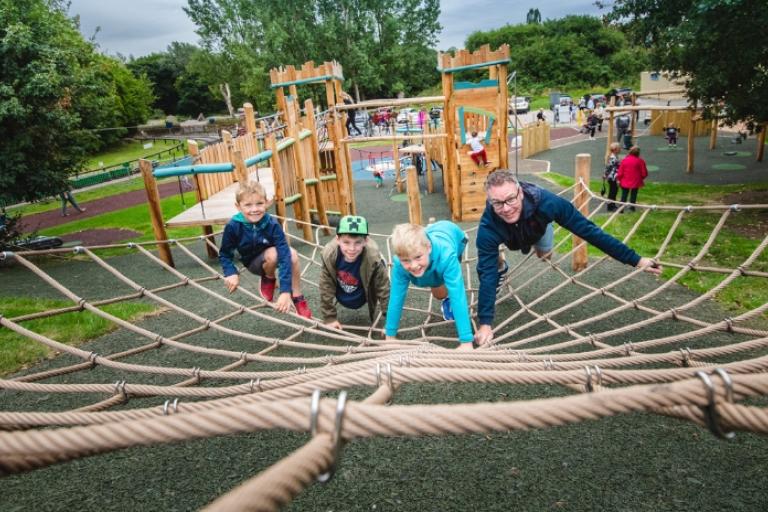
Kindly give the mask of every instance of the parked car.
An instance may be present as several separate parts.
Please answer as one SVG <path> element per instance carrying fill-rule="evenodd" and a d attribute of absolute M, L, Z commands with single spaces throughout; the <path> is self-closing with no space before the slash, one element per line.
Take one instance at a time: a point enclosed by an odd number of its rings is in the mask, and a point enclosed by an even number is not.
<path fill-rule="evenodd" d="M 415 108 L 405 107 L 400 110 L 395 121 L 399 124 L 405 124 L 418 125 L 419 119 L 419 110 Z"/>
<path fill-rule="evenodd" d="M 562 106 L 569 106 L 573 104 L 572 98 L 568 95 L 564 93 L 556 92 L 551 92 L 550 95 L 550 109 L 554 111 L 557 107 Z"/>
<path fill-rule="evenodd" d="M 605 95 L 604 94 L 596 93 L 589 93 L 588 95 L 593 101 L 596 107 L 601 104 L 607 104 L 607 99 Z"/>
<path fill-rule="evenodd" d="M 366 112 L 368 111 L 361 110 L 356 112 L 355 117 L 355 123 L 359 126 L 364 126 L 368 120 L 369 116 L 370 115 Z"/>
<path fill-rule="evenodd" d="M 510 98 L 509 105 L 509 114 L 515 113 L 519 114 L 528 113 L 530 106 L 528 98 L 520 96 Z"/>

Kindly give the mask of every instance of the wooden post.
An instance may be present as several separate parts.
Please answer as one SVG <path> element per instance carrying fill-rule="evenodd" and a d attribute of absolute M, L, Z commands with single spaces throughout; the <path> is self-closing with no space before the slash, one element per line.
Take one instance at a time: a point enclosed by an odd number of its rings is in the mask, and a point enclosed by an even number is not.
<path fill-rule="evenodd" d="M 325 81 L 325 87 L 327 106 L 329 109 L 336 104 L 335 95 L 335 89 L 334 82 L 337 80 L 333 79 Z"/>
<path fill-rule="evenodd" d="M 584 216 L 588 216 L 589 198 L 587 189 L 590 179 L 591 155 L 587 153 L 576 154 L 575 174 L 574 205 Z M 588 251 L 587 244 L 580 238 L 572 234 L 572 245 L 574 250 L 572 256 L 572 270 L 577 271 L 583 270 L 587 267 L 588 261 Z"/>
<path fill-rule="evenodd" d="M 694 150 L 695 134 L 696 122 L 694 119 L 694 111 L 690 109 L 689 114 L 688 132 L 687 149 L 687 162 L 686 173 L 694 173 Z"/>
<path fill-rule="evenodd" d="M 275 94 L 278 113 L 282 111 L 284 116 L 287 116 L 287 112 L 286 100 L 284 90 L 282 87 L 277 87 L 275 90 Z"/>
<path fill-rule="evenodd" d="M 509 148 L 507 116 L 508 108 L 508 91 L 506 83 L 508 72 L 506 63 L 498 66 L 499 99 L 497 106 L 498 110 L 497 117 L 497 124 L 499 148 L 499 168 L 509 169 Z"/>
<path fill-rule="evenodd" d="M 303 152 L 300 146 L 299 134 L 298 129 L 296 124 L 292 124 L 289 128 L 289 134 L 295 141 L 290 149 L 294 152 L 295 171 L 294 175 L 299 193 L 302 196 L 293 204 L 298 206 L 298 216 L 302 222 L 301 226 L 305 240 L 309 241 L 313 240 L 310 211 L 309 208 L 308 191 L 306 183 L 306 171 Z"/>
<path fill-rule="evenodd" d="M 761 132 L 757 136 L 757 142 L 756 161 L 762 162 L 764 157 L 765 149 L 766 131 L 768 131 L 768 123 L 763 123 Z"/>
<path fill-rule="evenodd" d="M 638 111 L 631 113 L 631 136 L 634 146 L 636 141 L 636 134 L 637 122 L 639 119 L 640 111 Z M 637 98 L 634 92 L 631 97 L 632 99 L 631 103 L 634 107 L 636 104 Z"/>
<path fill-rule="evenodd" d="M 321 166 L 319 151 L 319 144 L 317 136 L 313 103 L 311 99 L 307 99 L 304 104 L 307 115 L 307 127 L 311 132 L 311 151 L 315 173 L 318 182 L 314 187 L 318 216 L 321 224 L 328 226 L 329 224 L 325 204 L 326 199 L 323 193 L 320 170 Z M 324 233 L 330 236 L 330 228 L 325 228 Z"/>
<path fill-rule="evenodd" d="M 418 178 L 416 167 L 411 165 L 407 167 L 407 188 L 408 198 L 409 220 L 410 223 L 421 225 L 423 224 Z"/>
<path fill-rule="evenodd" d="M 196 190 L 195 190 L 198 203 L 202 203 L 204 199 L 202 190 L 201 189 L 201 181 L 198 174 L 193 174 Z M 197 142 L 193 140 L 187 140 L 189 154 L 193 157 L 193 162 L 199 155 L 199 148 Z M 204 225 L 202 228 L 203 235 L 207 237 L 208 240 L 215 244 L 215 238 L 213 235 L 213 229 L 211 225 Z M 216 259 L 218 255 L 217 251 L 207 243 L 205 245 L 207 254 L 210 259 Z"/>
<path fill-rule="evenodd" d="M 333 149 L 334 164 L 337 177 L 337 183 L 341 199 L 340 208 L 340 212 L 342 216 L 351 214 L 349 206 L 351 189 L 347 176 L 346 169 L 346 162 L 341 153 L 346 150 L 342 142 L 340 122 L 341 116 L 336 112 L 331 112 L 331 117 L 327 125 L 329 135 L 332 139 Z"/>
<path fill-rule="evenodd" d="M 443 171 L 446 187 L 446 191 L 453 221 L 460 221 L 462 217 L 460 206 L 460 183 L 457 159 L 457 148 L 456 117 L 455 101 L 453 97 L 453 74 L 442 72 L 442 88 L 445 99 L 445 106 L 443 114 L 444 120 L 444 128 L 446 135 L 446 151 Z M 450 54 L 444 54 L 441 68 L 450 68 Z"/>
<path fill-rule="evenodd" d="M 274 192 L 274 199 L 276 212 L 279 217 L 286 218 L 286 210 L 284 198 L 284 191 L 282 181 L 281 165 L 279 159 L 275 135 L 272 133 L 267 136 L 265 140 L 266 149 L 272 152 L 271 162 L 271 166 L 275 191 Z"/>
<path fill-rule="evenodd" d="M 710 151 L 715 149 L 717 144 L 718 124 L 718 119 L 716 118 L 712 120 L 710 132 L 710 136 L 709 149 Z"/>
<path fill-rule="evenodd" d="M 141 159 L 139 163 L 140 170 L 144 181 L 148 202 L 148 207 L 155 236 L 157 241 L 163 241 L 168 239 L 163 220 L 158 187 L 152 172 L 152 165 L 149 160 Z M 159 243 L 158 248 L 160 258 L 167 264 L 173 267 L 174 263 L 168 243 Z"/>
<path fill-rule="evenodd" d="M 254 134 L 256 131 L 256 124 L 255 122 L 253 105 L 250 103 L 244 103 L 244 111 L 245 129 L 247 134 Z"/>
<path fill-rule="evenodd" d="M 400 165 L 398 148 L 398 144 L 397 139 L 393 138 L 392 140 L 393 162 L 395 174 L 395 181 L 396 189 L 398 193 L 402 193 L 404 189 L 402 180 L 401 179 L 401 169 Z M 394 138 L 395 129 L 394 125 L 392 128 L 393 136 Z"/>
<path fill-rule="evenodd" d="M 425 155 L 425 161 L 427 177 L 427 192 L 431 194 L 434 192 L 434 178 L 432 164 L 433 150 L 433 141 L 425 139 L 424 141 Z M 428 135 L 431 133 L 430 120 L 425 128 L 425 134 Z"/>
<path fill-rule="evenodd" d="M 611 144 L 613 141 L 613 128 L 614 124 L 613 114 L 613 109 L 608 114 L 608 132 L 607 134 L 608 140 L 605 141 L 605 161 L 608 162 L 608 157 L 611 153 Z M 608 106 L 612 107 L 616 105 L 616 96 L 611 96 L 611 100 Z"/>
<path fill-rule="evenodd" d="M 343 145 L 343 152 L 342 156 L 345 162 L 344 171 L 346 172 L 345 179 L 348 189 L 349 210 L 351 214 L 356 214 L 356 206 L 354 190 L 354 185 L 352 163 L 350 152 L 349 145 Z"/>
<path fill-rule="evenodd" d="M 234 150 L 232 152 L 234 167 L 235 167 L 234 171 L 236 179 L 241 185 L 245 185 L 248 181 L 248 172 L 242 154 L 241 150 Z"/>

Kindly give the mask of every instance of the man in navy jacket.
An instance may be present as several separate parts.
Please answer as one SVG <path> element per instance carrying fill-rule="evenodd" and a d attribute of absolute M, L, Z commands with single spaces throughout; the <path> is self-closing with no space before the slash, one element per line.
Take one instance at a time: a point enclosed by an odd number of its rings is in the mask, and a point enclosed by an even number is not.
<path fill-rule="evenodd" d="M 476 243 L 478 254 L 477 269 L 480 281 L 477 312 L 479 327 L 474 338 L 479 346 L 491 342 L 497 287 L 500 277 L 506 270 L 506 264 L 499 256 L 499 246 L 503 243 L 509 250 L 519 250 L 526 254 L 533 248 L 539 258 L 549 258 L 554 244 L 552 221 L 557 223 L 619 261 L 658 275 L 662 270 L 654 260 L 639 255 L 633 250 L 601 229 L 585 217 L 568 201 L 533 184 L 517 181 L 512 170 L 500 169 L 490 174 L 486 181 L 487 204 L 479 224 Z"/>

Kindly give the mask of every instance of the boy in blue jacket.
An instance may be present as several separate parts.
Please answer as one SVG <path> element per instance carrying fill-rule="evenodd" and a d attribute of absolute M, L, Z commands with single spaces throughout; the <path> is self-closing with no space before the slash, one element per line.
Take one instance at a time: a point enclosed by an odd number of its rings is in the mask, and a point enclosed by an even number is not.
<path fill-rule="evenodd" d="M 461 350 L 472 350 L 473 336 L 460 262 L 467 240 L 465 233 L 456 225 L 448 221 L 440 221 L 425 228 L 414 224 L 400 224 L 395 227 L 391 239 L 392 246 L 396 255 L 391 274 L 391 285 L 385 330 L 387 340 L 395 340 L 409 283 L 424 287 L 430 287 L 434 297 L 442 301 L 442 312 L 445 320 L 455 320 Z"/>
<path fill-rule="evenodd" d="M 530 183 L 518 182 L 511 170 L 500 169 L 487 176 L 485 187 L 488 200 L 478 228 L 476 243 L 478 252 L 477 269 L 480 281 L 478 296 L 478 331 L 475 338 L 479 346 L 492 340 L 492 323 L 494 318 L 497 286 L 508 267 L 499 254 L 499 246 L 503 243 L 509 250 L 519 250 L 526 254 L 533 248 L 539 258 L 549 258 L 554 245 L 553 221 L 595 246 L 618 261 L 657 275 L 661 272 L 661 268 L 654 260 L 641 256 L 620 241 L 606 233 L 584 216 L 568 201 L 548 191 Z"/>
<path fill-rule="evenodd" d="M 250 272 L 261 276 L 260 293 L 267 301 L 271 301 L 274 295 L 276 284 L 275 272 L 279 269 L 280 293 L 274 307 L 279 311 L 285 313 L 289 311 L 292 302 L 300 316 L 311 318 L 312 313 L 300 290 L 300 270 L 298 256 L 295 250 L 289 246 L 283 230 L 279 223 L 266 212 L 267 203 L 265 190 L 260 183 L 250 182 L 240 186 L 237 193 L 235 206 L 240 211 L 225 225 L 219 257 L 224 273 L 224 281 L 230 293 L 234 292 L 239 285 L 239 274 L 232 260 L 236 249 L 243 264 Z"/>

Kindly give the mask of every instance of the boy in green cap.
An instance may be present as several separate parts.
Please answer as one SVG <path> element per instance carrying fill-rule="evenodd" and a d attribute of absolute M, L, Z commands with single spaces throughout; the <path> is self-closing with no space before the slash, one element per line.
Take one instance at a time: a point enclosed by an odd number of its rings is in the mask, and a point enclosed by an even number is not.
<path fill-rule="evenodd" d="M 337 318 L 337 311 L 334 301 L 350 309 L 358 309 L 367 303 L 371 321 L 373 321 L 377 304 L 381 304 L 380 309 L 385 312 L 389 298 L 389 279 L 387 266 L 375 242 L 368 238 L 368 222 L 363 216 L 349 215 L 340 218 L 336 237 L 327 243 L 323 250 L 319 289 L 321 300 L 321 317 L 327 326 L 341 330 L 341 325 Z"/>

